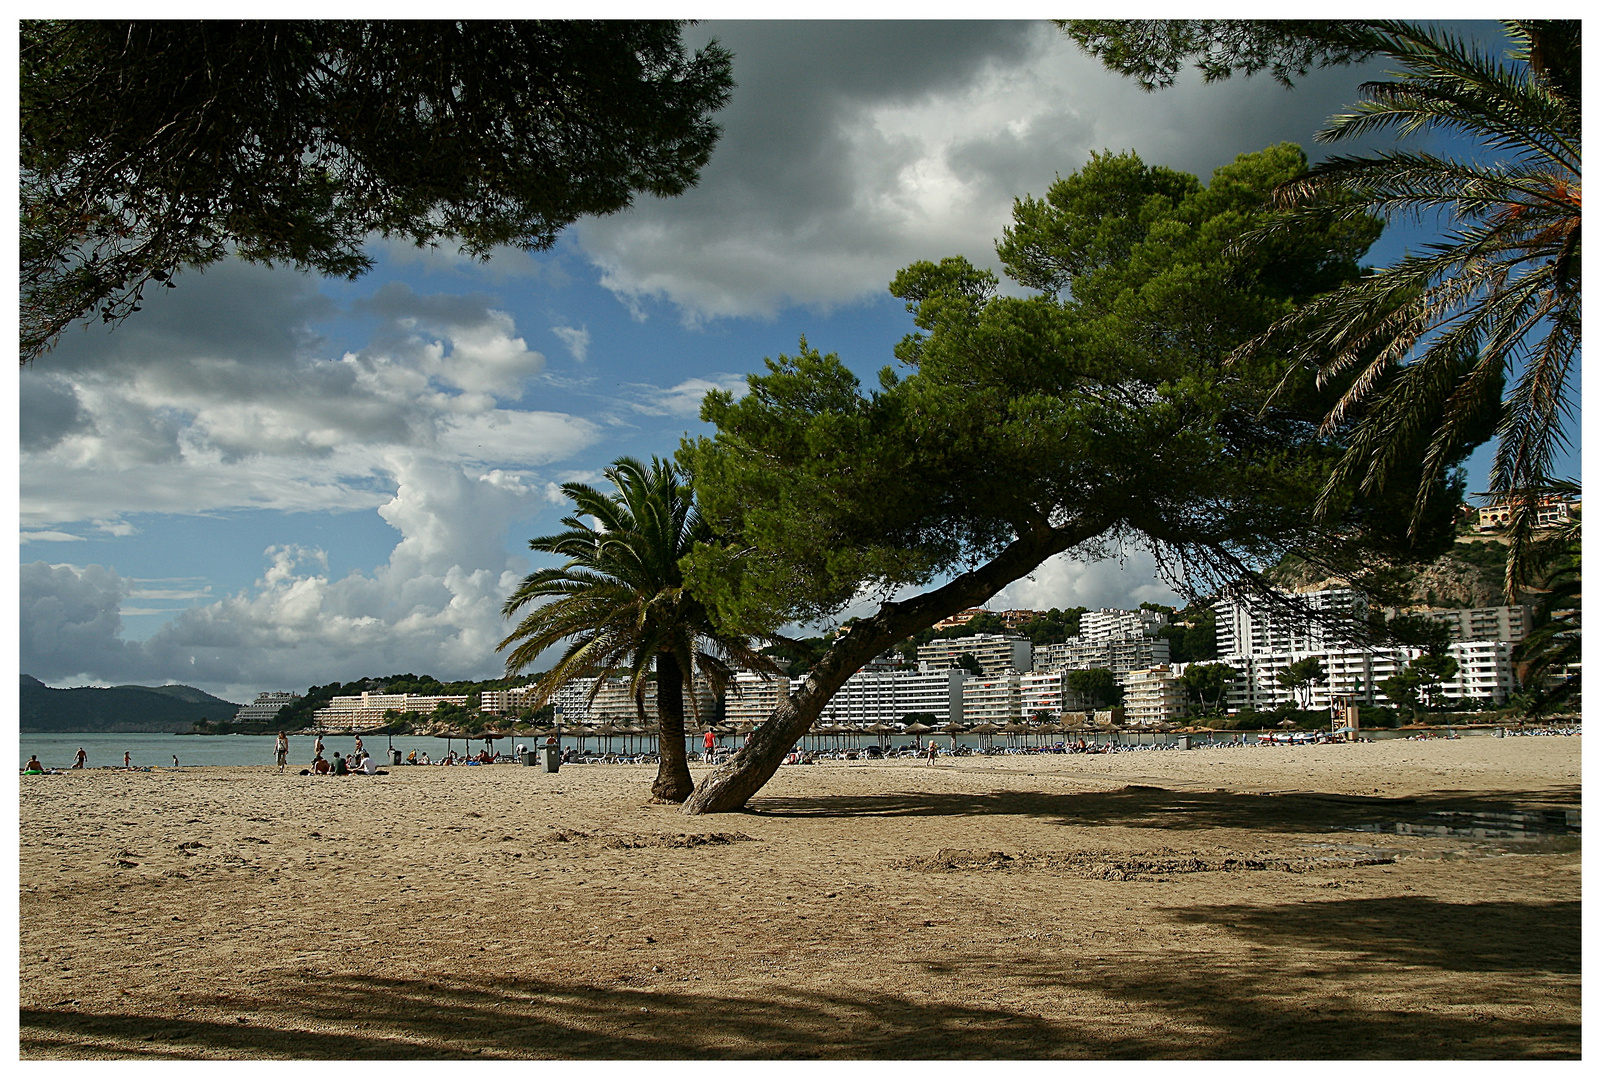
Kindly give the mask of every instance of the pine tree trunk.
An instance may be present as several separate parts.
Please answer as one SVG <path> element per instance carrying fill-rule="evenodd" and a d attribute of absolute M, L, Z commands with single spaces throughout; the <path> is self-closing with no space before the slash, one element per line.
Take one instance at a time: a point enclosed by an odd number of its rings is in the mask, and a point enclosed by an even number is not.
<path fill-rule="evenodd" d="M 684 696 L 683 677 L 677 658 L 670 653 L 659 653 L 656 660 L 657 688 L 659 770 L 652 787 L 652 798 L 664 802 L 683 803 L 693 791 L 693 780 L 688 769 L 684 738 Z"/>
<path fill-rule="evenodd" d="M 1058 529 L 1041 522 L 1018 537 L 989 563 L 963 574 L 942 587 L 903 602 L 883 604 L 875 615 L 857 622 L 830 647 L 808 675 L 800 690 L 783 702 L 748 737 L 745 745 L 725 764 L 703 779 L 682 807 L 690 815 L 737 811 L 772 777 L 795 744 L 802 738 L 843 683 L 877 654 L 948 615 L 986 601 L 1007 584 L 1033 570 L 1047 558 L 1101 532 L 1107 524 L 1078 522 Z"/>

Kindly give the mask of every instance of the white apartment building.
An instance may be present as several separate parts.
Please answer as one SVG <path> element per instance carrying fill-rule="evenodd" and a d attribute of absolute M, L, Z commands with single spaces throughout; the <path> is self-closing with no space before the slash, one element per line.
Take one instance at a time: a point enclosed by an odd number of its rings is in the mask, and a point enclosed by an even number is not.
<path fill-rule="evenodd" d="M 1087 642 L 1081 637 L 1069 639 L 1065 642 L 1042 645 L 1034 653 L 1034 668 L 1038 671 L 1064 671 L 1106 668 L 1111 670 L 1118 684 L 1122 686 L 1132 671 L 1169 663 L 1171 646 L 1166 638 L 1142 636 Z"/>
<path fill-rule="evenodd" d="M 357 731 L 380 727 L 386 722 L 384 714 L 392 709 L 402 713 L 414 712 L 426 715 L 431 714 L 439 703 L 466 706 L 468 695 L 435 695 L 389 694 L 364 691 L 358 696 L 337 696 L 331 699 L 329 705 L 314 712 L 314 720 L 319 726 L 339 730 L 352 730 Z"/>
<path fill-rule="evenodd" d="M 1295 600 L 1317 615 L 1310 618 L 1271 609 L 1250 598 L 1227 599 L 1213 606 L 1217 616 L 1217 651 L 1220 656 L 1261 656 L 1288 653 L 1312 653 L 1351 644 L 1357 629 L 1342 627 L 1342 621 L 1363 617 L 1367 607 L 1365 597 L 1357 591 L 1346 588 L 1332 588 L 1294 595 Z"/>
<path fill-rule="evenodd" d="M 480 711 L 500 716 L 511 715 L 532 705 L 534 692 L 533 683 L 522 687 L 500 690 L 485 690 L 480 695 Z"/>
<path fill-rule="evenodd" d="M 1311 710 L 1329 709 L 1333 694 L 1360 705 L 1393 705 L 1378 684 L 1399 673 L 1423 652 L 1416 648 L 1363 649 L 1355 647 L 1307 653 L 1225 657 L 1222 661 L 1239 672 L 1227 695 L 1227 707 L 1231 713 L 1245 709 L 1268 711 L 1280 705 L 1297 703 L 1296 694 L 1278 683 L 1278 676 L 1291 664 L 1312 656 L 1322 659 L 1328 678 L 1303 690 L 1302 698 Z M 1441 694 L 1450 701 L 1470 704 L 1488 700 L 1503 704 L 1516 687 L 1511 655 L 1513 643 L 1502 641 L 1453 642 L 1448 651 L 1458 664 L 1458 674 L 1441 684 Z"/>
<path fill-rule="evenodd" d="M 1452 642 L 1478 641 L 1503 641 L 1515 643 L 1524 639 L 1532 625 L 1532 610 L 1527 604 L 1474 609 L 1426 609 L 1411 613 L 1444 623 L 1450 628 Z"/>
<path fill-rule="evenodd" d="M 781 675 L 765 676 L 757 673 L 740 671 L 729 683 L 725 697 L 725 721 L 735 724 L 758 724 L 766 720 L 773 710 L 790 695 L 793 686 L 798 686 L 802 679 L 793 680 Z"/>
<path fill-rule="evenodd" d="M 1166 664 L 1130 672 L 1125 683 L 1123 706 L 1128 724 L 1151 725 L 1173 722 L 1188 712 L 1188 694 L 1173 669 Z"/>
<path fill-rule="evenodd" d="M 973 725 L 989 723 L 999 726 L 1018 721 L 1021 716 L 1021 674 L 1011 671 L 993 675 L 979 676 L 965 680 L 961 688 L 962 722 Z"/>
<path fill-rule="evenodd" d="M 1020 716 L 1026 720 L 1041 712 L 1050 713 L 1054 719 L 1064 712 L 1082 713 L 1091 709 L 1093 703 L 1084 698 L 1068 684 L 1066 670 L 1028 672 L 1020 676 Z"/>
<path fill-rule="evenodd" d="M 937 670 L 859 671 L 852 675 L 821 711 L 818 722 L 848 725 L 867 725 L 898 722 L 909 713 L 933 714 L 939 722 L 965 720 L 963 689 L 965 672 L 960 669 L 947 668 Z M 791 689 L 800 684 L 796 679 Z"/>
<path fill-rule="evenodd" d="M 241 707 L 233 718 L 235 723 L 263 723 L 272 721 L 282 709 L 298 699 L 299 695 L 287 692 L 261 692 L 253 702 Z"/>
<path fill-rule="evenodd" d="M 972 654 L 986 676 L 1009 670 L 1025 673 L 1033 669 L 1033 646 L 1029 639 L 1007 635 L 979 634 L 956 638 L 935 639 L 919 647 L 917 657 L 919 666 L 931 669 L 942 669 L 952 667 L 962 654 Z"/>
<path fill-rule="evenodd" d="M 1136 610 L 1104 608 L 1093 611 L 1084 611 L 1080 617 L 1080 627 L 1078 637 L 1087 642 L 1107 641 L 1113 639 L 1153 635 L 1168 623 L 1165 613 L 1141 609 Z"/>

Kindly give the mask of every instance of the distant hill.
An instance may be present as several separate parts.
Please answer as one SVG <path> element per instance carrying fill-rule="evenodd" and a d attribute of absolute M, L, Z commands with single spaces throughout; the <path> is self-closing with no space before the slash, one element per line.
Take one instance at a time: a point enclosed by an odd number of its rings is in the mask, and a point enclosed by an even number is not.
<path fill-rule="evenodd" d="M 240 707 L 187 685 L 149 687 L 131 685 L 108 687 L 53 688 L 24 673 L 20 679 L 20 731 L 25 732 L 53 731 L 70 732 L 185 732 L 200 718 L 214 722 L 231 720 Z"/>

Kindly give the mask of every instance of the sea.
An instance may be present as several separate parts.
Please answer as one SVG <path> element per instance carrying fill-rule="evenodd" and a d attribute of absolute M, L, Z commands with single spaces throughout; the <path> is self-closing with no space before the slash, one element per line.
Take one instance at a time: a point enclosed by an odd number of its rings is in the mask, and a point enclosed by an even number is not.
<path fill-rule="evenodd" d="M 66 768 L 72 764 L 79 748 L 85 749 L 88 767 L 123 767 L 125 753 L 133 767 L 184 768 L 206 766 L 274 766 L 275 735 L 184 736 L 150 733 L 119 734 L 27 732 L 20 735 L 19 765 L 35 754 L 47 768 Z M 415 750 L 436 762 L 450 752 L 479 751 L 484 741 L 413 736 L 364 735 L 363 746 L 383 764 L 391 747 L 406 755 Z M 625 752 L 654 752 L 654 738 L 612 739 L 609 746 L 603 737 L 562 737 L 560 747 Z M 1124 746 L 1171 746 L 1179 736 L 1168 734 L 1126 733 L 1086 735 L 1086 741 Z M 801 747 L 816 750 L 866 745 L 878 741 L 874 735 L 854 737 L 808 736 Z M 1221 732 L 1191 736 L 1191 747 L 1257 742 L 1253 733 Z M 289 762 L 298 769 L 307 766 L 313 757 L 314 736 L 290 736 Z M 528 746 L 543 745 L 544 737 L 530 734 L 495 741 L 492 749 L 509 755 L 520 741 Z M 354 748 L 353 736 L 323 736 L 328 757 L 334 750 L 348 755 Z M 1411 731 L 1372 729 L 1361 732 L 1365 739 L 1405 738 Z M 991 738 L 991 746 L 1029 745 L 1028 737 L 1015 737 L 1010 744 L 1006 735 L 997 734 Z M 912 747 L 914 737 L 897 735 L 886 739 L 891 748 Z M 977 749 L 980 744 L 978 736 L 957 736 L 958 744 Z M 685 740 L 689 753 L 703 749 L 700 735 Z M 1457 729 L 1460 735 L 1488 735 L 1490 729 Z M 732 748 L 742 743 L 742 736 L 725 737 L 721 745 Z M 949 736 L 936 737 L 942 751 L 950 746 Z"/>

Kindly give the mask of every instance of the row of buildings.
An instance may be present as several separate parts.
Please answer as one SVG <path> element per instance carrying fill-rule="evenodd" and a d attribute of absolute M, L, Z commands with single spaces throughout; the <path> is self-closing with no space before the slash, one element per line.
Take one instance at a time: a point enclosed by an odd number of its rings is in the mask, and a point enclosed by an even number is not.
<path fill-rule="evenodd" d="M 1181 719 L 1191 707 L 1182 680 L 1187 665 L 1171 663 L 1163 612 L 1104 608 L 1082 614 L 1078 637 L 1035 647 L 1028 639 L 1010 634 L 980 634 L 933 640 L 919 647 L 915 669 L 888 653 L 852 676 L 823 709 L 821 722 L 845 725 L 893 724 L 914 713 L 939 722 L 1000 725 L 1040 715 L 1081 714 L 1094 707 L 1070 686 L 1070 672 L 1104 667 L 1123 691 L 1126 722 L 1156 725 Z M 1266 711 L 1288 703 L 1323 710 L 1339 705 L 1389 705 L 1379 685 L 1421 654 L 1416 648 L 1372 646 L 1361 639 L 1368 608 L 1362 595 L 1348 589 L 1327 589 L 1264 601 L 1257 598 L 1228 599 L 1216 604 L 1218 661 L 1236 672 L 1223 698 L 1228 711 Z M 1530 630 L 1531 612 L 1525 605 L 1477 609 L 1439 609 L 1416 612 L 1448 626 L 1458 673 L 1440 686 L 1444 698 L 1467 705 L 1502 703 L 1516 689 L 1511 652 Z M 334 698 L 315 714 L 318 725 L 339 731 L 381 727 L 390 711 L 429 714 L 441 703 L 465 707 L 468 696 L 368 693 Z M 704 689 L 688 715 L 736 723 L 760 723 L 802 680 L 739 672 L 720 702 Z M 553 702 L 565 723 L 632 723 L 641 716 L 624 680 L 581 679 L 560 690 Z M 514 715 L 533 704 L 533 688 L 525 687 L 481 693 L 479 710 L 501 716 Z M 1321 661 L 1327 677 L 1300 690 L 1300 701 L 1278 678 L 1288 667 L 1311 657 Z M 292 695 L 264 695 L 238 715 L 280 709 Z M 644 720 L 656 723 L 653 694 L 645 694 Z"/>

